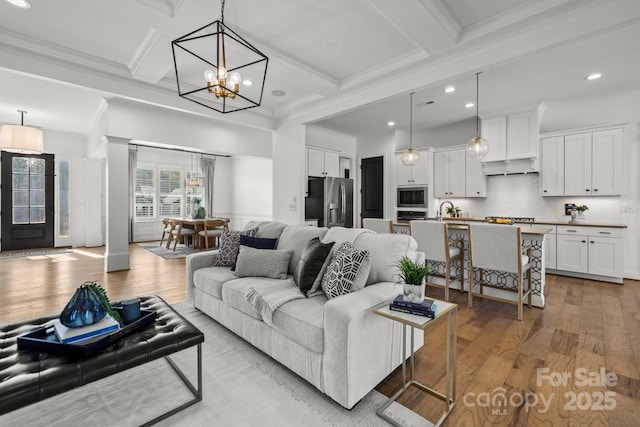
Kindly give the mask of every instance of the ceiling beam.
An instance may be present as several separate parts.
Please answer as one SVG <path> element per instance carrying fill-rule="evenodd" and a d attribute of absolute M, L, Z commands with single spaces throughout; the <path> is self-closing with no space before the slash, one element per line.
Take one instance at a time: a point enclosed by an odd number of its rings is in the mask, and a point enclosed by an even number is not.
<path fill-rule="evenodd" d="M 403 0 L 401 8 L 397 3 L 386 0 L 368 0 L 376 8 L 401 32 L 431 56 L 452 48 L 457 43 L 460 31 L 460 27 L 438 0 Z"/>

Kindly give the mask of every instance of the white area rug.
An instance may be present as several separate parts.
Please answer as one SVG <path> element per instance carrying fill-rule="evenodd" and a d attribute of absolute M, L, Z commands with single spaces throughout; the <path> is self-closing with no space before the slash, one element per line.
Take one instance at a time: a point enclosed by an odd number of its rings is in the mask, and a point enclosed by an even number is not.
<path fill-rule="evenodd" d="M 163 245 L 159 245 L 159 241 L 154 242 L 146 242 L 138 243 L 138 247 L 139 246 L 165 259 L 173 259 L 184 258 L 191 253 L 200 252 L 200 250 L 187 246 L 183 244 L 178 244 L 174 252 L 172 243 L 170 250 L 166 248 L 166 243 L 163 243 Z"/>
<path fill-rule="evenodd" d="M 205 341 L 202 346 L 203 400 L 157 425 L 166 426 L 389 426 L 375 412 L 387 398 L 373 390 L 350 411 L 343 408 L 285 367 L 264 354 L 228 330 L 186 303 L 173 306 L 205 334 Z M 191 399 L 191 395 L 164 359 L 121 373 L 10 413 L 0 417 L 0 426 L 57 426 L 102 425 L 137 426 L 165 411 Z M 386 412 L 405 426 L 432 426 L 428 422 L 400 405 L 393 403 Z M 196 352 L 194 347 L 172 357 L 192 381 L 196 383 Z"/>

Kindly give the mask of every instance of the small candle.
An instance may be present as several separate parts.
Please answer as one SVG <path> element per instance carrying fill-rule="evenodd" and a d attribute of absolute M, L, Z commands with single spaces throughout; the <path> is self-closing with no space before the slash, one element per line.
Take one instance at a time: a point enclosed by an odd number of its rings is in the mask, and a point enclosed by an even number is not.
<path fill-rule="evenodd" d="M 124 324 L 129 324 L 134 322 L 139 319 L 141 314 L 140 309 L 140 299 L 131 299 L 122 301 L 122 317 Z"/>

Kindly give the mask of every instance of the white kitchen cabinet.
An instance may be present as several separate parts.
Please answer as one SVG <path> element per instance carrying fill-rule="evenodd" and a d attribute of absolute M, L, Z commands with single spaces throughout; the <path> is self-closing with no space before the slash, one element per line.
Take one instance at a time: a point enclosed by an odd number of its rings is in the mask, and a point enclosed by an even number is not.
<path fill-rule="evenodd" d="M 564 195 L 564 174 L 565 170 L 564 163 L 564 136 L 555 136 L 557 137 L 546 138 L 542 139 L 541 172 L 541 196 L 560 196 Z"/>
<path fill-rule="evenodd" d="M 560 270 L 622 279 L 623 273 L 623 239 L 622 230 L 602 227 L 558 226 L 557 235 L 557 260 L 556 269 Z"/>
<path fill-rule="evenodd" d="M 524 172 L 537 171 L 537 163 L 530 160 L 538 158 L 539 141 L 538 137 L 539 123 L 539 110 L 512 113 L 502 116 L 482 120 L 482 137 L 489 142 L 489 153 L 481 160 L 484 164 L 488 163 L 487 168 L 492 170 L 503 167 L 506 172 L 518 170 Z M 507 162 L 502 165 L 490 164 L 492 162 Z"/>
<path fill-rule="evenodd" d="M 339 154 L 334 152 L 321 150 L 314 148 L 307 148 L 307 172 L 308 176 L 319 177 L 323 177 L 327 176 L 334 177 L 339 177 Z"/>
<path fill-rule="evenodd" d="M 544 242 L 545 260 L 546 268 L 553 269 L 557 269 L 557 238 L 555 230 L 555 226 L 553 231 L 545 234 L 544 238 Z"/>
<path fill-rule="evenodd" d="M 592 132 L 579 134 L 567 135 L 564 138 L 565 152 L 564 157 L 565 195 L 571 196 L 578 195 L 591 195 L 592 137 Z"/>
<path fill-rule="evenodd" d="M 396 185 L 401 186 L 415 185 L 418 186 L 425 186 L 429 184 L 429 179 L 430 167 L 429 169 L 430 157 L 429 152 L 425 151 L 418 151 L 420 154 L 417 165 L 411 166 L 405 166 L 401 159 L 401 154 L 396 155 Z"/>
<path fill-rule="evenodd" d="M 564 178 L 565 182 L 564 195 L 571 196 L 582 196 L 586 195 L 599 196 L 620 195 L 623 187 L 622 165 L 623 161 L 622 148 L 622 136 L 624 131 L 620 128 L 607 130 L 569 135 L 564 136 Z"/>
<path fill-rule="evenodd" d="M 582 273 L 588 273 L 588 250 L 587 237 L 583 235 L 559 234 L 557 236 L 557 257 L 556 268 L 559 270 Z"/>
<path fill-rule="evenodd" d="M 622 166 L 623 158 L 622 147 L 623 129 L 612 129 L 603 131 L 593 132 L 592 141 L 592 170 L 591 177 L 592 195 L 618 195 L 622 193 L 623 183 Z"/>
<path fill-rule="evenodd" d="M 486 177 L 482 172 L 481 162 L 477 159 L 466 157 L 465 164 L 466 162 L 465 191 L 466 197 L 486 197 Z"/>
<path fill-rule="evenodd" d="M 482 119 L 481 136 L 489 142 L 489 151 L 486 156 L 482 159 L 483 162 L 502 161 L 506 160 L 507 150 L 507 116 L 501 116 L 496 118 L 486 119 Z"/>
<path fill-rule="evenodd" d="M 466 151 L 463 147 L 459 149 L 437 151 L 434 156 L 434 193 L 436 198 L 453 197 L 465 197 Z"/>

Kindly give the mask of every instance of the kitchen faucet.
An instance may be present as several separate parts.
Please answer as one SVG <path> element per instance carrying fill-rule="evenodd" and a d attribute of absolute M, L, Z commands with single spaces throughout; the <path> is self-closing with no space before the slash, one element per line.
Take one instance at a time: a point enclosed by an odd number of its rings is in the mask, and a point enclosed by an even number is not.
<path fill-rule="evenodd" d="M 439 221 L 443 221 L 443 205 L 447 204 L 448 203 L 451 207 L 452 211 L 455 212 L 455 208 L 452 202 L 448 200 L 445 200 L 440 204 L 438 213 L 436 217 L 436 220 Z"/>

